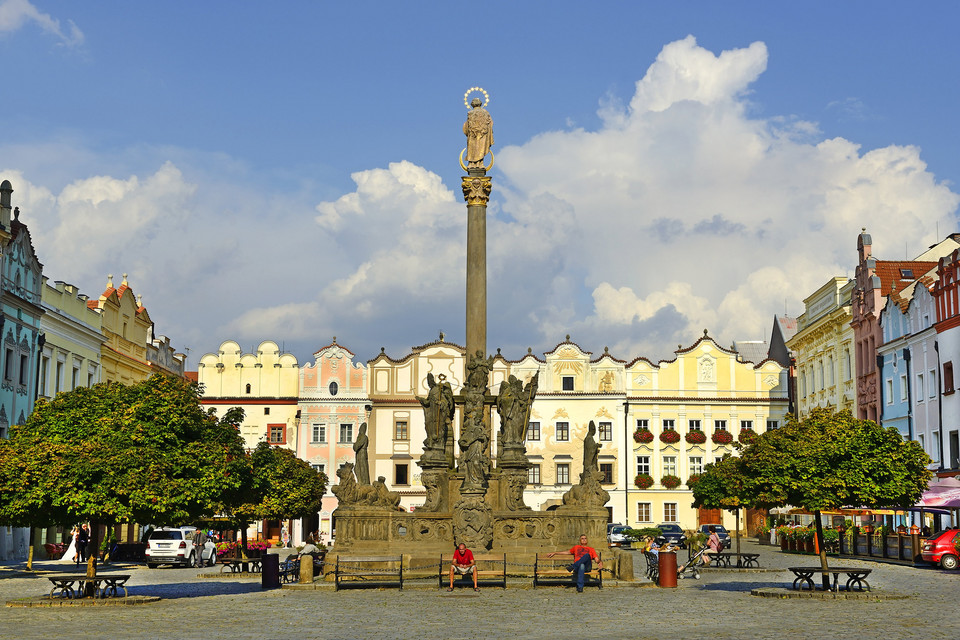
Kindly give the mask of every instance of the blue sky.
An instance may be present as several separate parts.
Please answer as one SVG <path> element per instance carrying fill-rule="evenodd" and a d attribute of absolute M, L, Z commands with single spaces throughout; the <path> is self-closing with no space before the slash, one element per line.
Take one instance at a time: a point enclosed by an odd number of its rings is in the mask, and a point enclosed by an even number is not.
<path fill-rule="evenodd" d="M 126 273 L 162 333 L 195 359 L 230 338 L 250 349 L 264 338 L 278 341 L 304 361 L 334 335 L 363 360 L 385 348 L 395 357 L 445 331 L 451 341 L 463 343 L 463 203 L 458 191 L 464 90 L 478 84 L 490 93 L 497 154 L 490 214 L 490 352 L 501 346 L 507 358 L 550 349 L 567 335 L 597 354 L 607 345 L 618 358 L 663 357 L 708 329 L 723 342 L 767 337 L 774 313 L 800 313 L 802 299 L 832 275 L 852 274 L 858 229 L 869 227 L 880 256 L 913 255 L 957 227 L 960 134 L 954 124 L 960 51 L 954 32 L 960 10 L 952 3 L 782 3 L 507 2 L 461 3 L 60 2 L 0 0 L 0 52 L 4 73 L 0 161 L 50 280 L 65 280 L 96 296 L 110 274 Z"/>

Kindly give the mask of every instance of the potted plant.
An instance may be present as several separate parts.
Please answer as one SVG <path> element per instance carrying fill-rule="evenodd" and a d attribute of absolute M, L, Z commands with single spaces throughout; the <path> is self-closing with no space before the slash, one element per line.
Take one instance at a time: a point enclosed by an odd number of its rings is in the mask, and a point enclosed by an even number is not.
<path fill-rule="evenodd" d="M 764 522 L 757 527 L 756 531 L 758 538 L 758 543 L 762 545 L 766 545 L 770 543 L 770 536 L 769 536 L 771 528 L 768 524 Z"/>
<path fill-rule="evenodd" d="M 648 474 L 641 473 L 636 475 L 634 482 L 635 486 L 642 490 L 649 489 L 653 485 L 654 481 L 652 477 Z"/>
<path fill-rule="evenodd" d="M 669 444 L 673 444 L 679 442 L 681 436 L 677 431 L 673 430 L 666 430 L 661 433 L 659 437 L 661 442 Z"/>
<path fill-rule="evenodd" d="M 750 429 L 741 429 L 738 435 L 738 439 L 741 444 L 748 445 L 752 443 L 757 439 L 758 435 L 757 433 Z"/>
<path fill-rule="evenodd" d="M 647 428 L 639 428 L 634 432 L 633 437 L 636 443 L 647 444 L 653 441 L 653 435 L 651 431 Z"/>
<path fill-rule="evenodd" d="M 712 440 L 715 444 L 722 445 L 726 445 L 732 443 L 733 439 L 732 435 L 728 431 L 724 430 L 715 430 L 712 436 Z"/>
<path fill-rule="evenodd" d="M 694 431 L 690 431 L 685 435 L 685 439 L 687 443 L 692 444 L 704 444 L 706 441 L 706 435 L 701 431 L 696 430 Z"/>
<path fill-rule="evenodd" d="M 836 529 L 824 529 L 823 533 L 824 539 L 824 545 L 827 553 L 834 554 L 839 554 L 840 532 Z"/>
<path fill-rule="evenodd" d="M 674 489 L 678 487 L 681 483 L 681 479 L 675 475 L 666 475 L 661 477 L 661 485 L 668 489 Z"/>
<path fill-rule="evenodd" d="M 686 484 L 688 488 L 692 488 L 700 478 L 702 474 L 692 474 L 687 478 Z"/>
<path fill-rule="evenodd" d="M 784 525 L 779 525 L 776 529 L 777 536 L 781 546 L 781 551 L 787 551 L 789 548 L 790 534 L 791 530 L 788 526 Z"/>

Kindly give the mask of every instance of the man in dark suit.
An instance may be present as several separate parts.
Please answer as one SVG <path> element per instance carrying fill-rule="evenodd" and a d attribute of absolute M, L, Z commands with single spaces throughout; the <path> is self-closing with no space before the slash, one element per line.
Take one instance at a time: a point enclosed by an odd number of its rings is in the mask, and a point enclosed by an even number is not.
<path fill-rule="evenodd" d="M 88 556 L 88 550 L 90 535 L 88 526 L 85 522 L 78 533 L 77 546 L 77 563 L 78 565 L 81 561 L 86 564 Z"/>

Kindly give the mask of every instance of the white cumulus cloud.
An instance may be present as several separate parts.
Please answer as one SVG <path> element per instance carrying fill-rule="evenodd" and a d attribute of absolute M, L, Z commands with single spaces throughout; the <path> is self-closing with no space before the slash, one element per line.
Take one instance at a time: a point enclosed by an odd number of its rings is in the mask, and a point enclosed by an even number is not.
<path fill-rule="evenodd" d="M 0 4 L 0 33 L 17 31 L 28 23 L 33 23 L 40 27 L 43 31 L 56 37 L 62 45 L 71 46 L 82 45 L 85 36 L 72 20 L 68 20 L 65 26 L 61 26 L 60 20 L 54 18 L 50 15 L 42 12 L 27 0 L 3 0 Z"/>

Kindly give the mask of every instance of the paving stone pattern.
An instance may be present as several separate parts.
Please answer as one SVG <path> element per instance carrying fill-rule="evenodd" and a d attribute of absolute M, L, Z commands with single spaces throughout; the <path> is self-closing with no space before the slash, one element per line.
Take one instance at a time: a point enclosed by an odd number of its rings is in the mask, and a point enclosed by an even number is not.
<path fill-rule="evenodd" d="M 261 590 L 259 579 L 201 580 L 196 569 L 164 568 L 131 568 L 130 595 L 162 597 L 157 603 L 126 607 L 1 608 L 0 638 L 194 638 L 296 638 L 352 639 L 373 638 L 525 638 L 644 639 L 685 638 L 823 638 L 847 636 L 874 638 L 960 638 L 960 616 L 956 604 L 960 573 L 851 559 L 831 560 L 831 566 L 871 566 L 870 582 L 877 595 L 909 597 L 898 599 L 823 600 L 762 598 L 750 595 L 751 589 L 788 587 L 793 578 L 785 567 L 814 564 L 816 558 L 782 554 L 774 548 L 744 541 L 744 551 L 761 553 L 761 566 L 785 571 L 741 572 L 708 569 L 701 580 L 683 579 L 676 589 L 607 587 L 578 594 L 571 588 L 521 588 L 445 591 L 436 590 L 436 582 L 405 583 L 405 590 Z M 42 577 L 24 577 L 15 564 L 0 565 L 0 599 L 4 601 L 49 593 L 50 582 Z M 40 569 L 62 572 L 55 564 L 37 563 Z"/>

